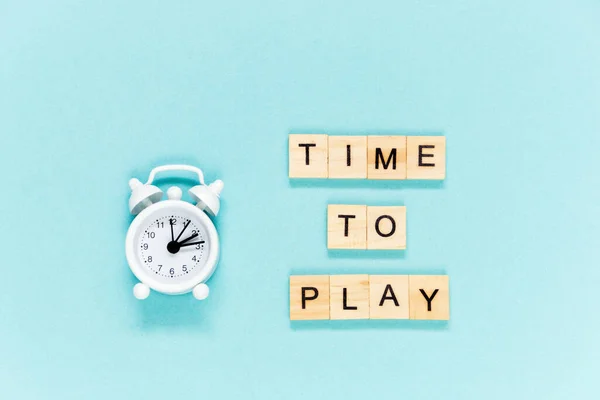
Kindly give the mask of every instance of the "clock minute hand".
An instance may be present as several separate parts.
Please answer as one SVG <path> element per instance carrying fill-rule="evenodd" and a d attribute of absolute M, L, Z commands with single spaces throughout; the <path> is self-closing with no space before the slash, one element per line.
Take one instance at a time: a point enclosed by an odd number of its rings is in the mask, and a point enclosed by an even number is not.
<path fill-rule="evenodd" d="M 188 220 L 188 221 L 184 226 L 182 230 L 179 234 L 177 238 L 173 241 L 177 242 L 182 235 L 183 233 L 186 229 L 189 224 L 190 224 L 191 220 Z"/>
<path fill-rule="evenodd" d="M 187 238 L 179 242 L 177 242 L 181 245 L 198 236 L 198 233 L 195 233 L 191 235 Z"/>
<path fill-rule="evenodd" d="M 174 236 L 173 226 L 174 224 L 173 225 L 174 220 L 172 219 L 169 220 L 170 225 L 172 241 L 175 241 Z"/>
<path fill-rule="evenodd" d="M 196 242 L 188 243 L 180 245 L 180 247 L 182 247 L 194 245 L 201 244 L 205 243 L 205 241 L 200 241 Z"/>

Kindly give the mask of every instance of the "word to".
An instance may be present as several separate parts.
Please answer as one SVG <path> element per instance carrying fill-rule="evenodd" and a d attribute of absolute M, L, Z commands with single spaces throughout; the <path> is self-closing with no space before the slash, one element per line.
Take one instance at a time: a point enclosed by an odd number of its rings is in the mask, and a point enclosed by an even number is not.
<path fill-rule="evenodd" d="M 406 206 L 378 206 L 329 204 L 327 210 L 327 249 L 374 249 L 401 250 L 406 248 Z"/>

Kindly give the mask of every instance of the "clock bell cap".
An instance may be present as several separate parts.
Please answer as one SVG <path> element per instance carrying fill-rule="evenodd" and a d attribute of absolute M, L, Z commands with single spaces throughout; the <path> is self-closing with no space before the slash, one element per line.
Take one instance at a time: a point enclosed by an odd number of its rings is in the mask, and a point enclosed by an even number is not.
<path fill-rule="evenodd" d="M 220 194 L 224 186 L 223 181 L 217 180 L 209 185 L 199 185 L 192 187 L 189 191 L 190 196 L 197 202 L 196 206 L 210 214 L 212 216 L 217 216 L 220 208 Z"/>
<path fill-rule="evenodd" d="M 130 212 L 134 215 L 136 215 L 149 206 L 161 200 L 164 193 L 156 186 L 145 184 L 147 185 L 142 184 L 138 179 L 133 178 L 129 181 L 129 185 L 132 191 L 129 201 L 129 206 Z"/>

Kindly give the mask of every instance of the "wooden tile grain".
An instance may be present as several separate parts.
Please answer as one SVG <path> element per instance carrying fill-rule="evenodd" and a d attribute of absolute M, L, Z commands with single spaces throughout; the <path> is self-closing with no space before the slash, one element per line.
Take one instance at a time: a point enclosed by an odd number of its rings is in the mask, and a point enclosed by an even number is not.
<path fill-rule="evenodd" d="M 367 175 L 367 136 L 329 136 L 328 149 L 329 147 L 329 171 L 328 176 L 331 180 L 333 178 L 342 179 L 366 179 Z"/>
<path fill-rule="evenodd" d="M 450 316 L 449 303 L 449 280 L 447 275 L 409 275 L 409 282 L 410 304 L 410 319 L 421 320 L 449 320 Z"/>
<path fill-rule="evenodd" d="M 369 275 L 330 275 L 330 319 L 335 320 L 364 319 L 369 319 Z"/>
<path fill-rule="evenodd" d="M 328 136 L 323 134 L 289 134 L 289 178 L 328 178 Z"/>
<path fill-rule="evenodd" d="M 443 136 L 407 136 L 407 179 L 440 180 L 445 179 L 446 169 L 446 138 Z"/>
<path fill-rule="evenodd" d="M 406 248 L 406 206 L 367 206 L 367 249 L 401 250 Z"/>
<path fill-rule="evenodd" d="M 290 320 L 324 320 L 329 319 L 330 293 L 330 284 L 328 275 L 294 275 L 290 277 Z"/>
<path fill-rule="evenodd" d="M 367 175 L 368 179 L 387 180 L 401 180 L 406 179 L 406 136 L 368 136 L 367 155 Z"/>
<path fill-rule="evenodd" d="M 366 249 L 367 241 L 367 228 L 366 224 L 367 214 L 367 207 L 364 205 L 349 205 L 329 204 L 327 211 L 327 245 L 328 249 Z"/>
<path fill-rule="evenodd" d="M 369 275 L 370 307 L 370 319 L 409 319 L 409 280 L 408 275 Z"/>

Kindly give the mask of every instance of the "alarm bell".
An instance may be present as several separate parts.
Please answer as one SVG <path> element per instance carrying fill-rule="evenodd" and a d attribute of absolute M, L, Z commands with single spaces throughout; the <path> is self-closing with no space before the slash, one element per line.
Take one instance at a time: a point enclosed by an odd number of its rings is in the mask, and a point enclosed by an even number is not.
<path fill-rule="evenodd" d="M 157 174 L 166 171 L 188 171 L 197 174 L 200 185 L 192 187 L 189 191 L 190 196 L 197 202 L 196 206 L 212 216 L 216 216 L 220 208 L 220 194 L 223 189 L 224 184 L 221 180 L 217 180 L 209 185 L 205 185 L 204 176 L 202 170 L 196 167 L 187 165 L 164 165 L 155 168 L 150 172 L 149 179 L 145 184 L 134 178 L 129 181 L 129 185 L 132 191 L 129 201 L 130 212 L 134 215 L 138 214 L 147 207 L 161 200 L 163 195 L 162 191 L 152 184 Z M 178 188 L 180 194 L 169 196 L 179 200 L 181 197 L 181 192 Z"/>
<path fill-rule="evenodd" d="M 217 180 L 209 185 L 205 185 L 203 184 L 192 187 L 189 191 L 190 196 L 197 202 L 196 206 L 212 216 L 217 216 L 220 208 L 220 194 L 223 189 L 224 185 L 223 181 Z"/>
<path fill-rule="evenodd" d="M 150 184 L 142 184 L 137 178 L 133 178 L 129 181 L 129 185 L 132 191 L 129 201 L 129 206 L 130 212 L 134 215 L 136 215 L 149 206 L 161 200 L 163 193 L 158 187 Z"/>

